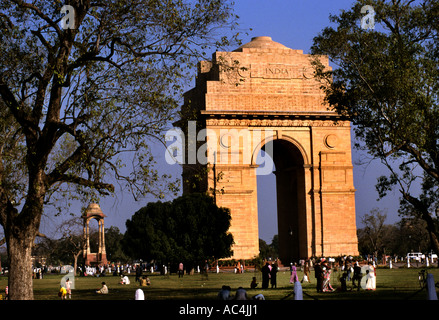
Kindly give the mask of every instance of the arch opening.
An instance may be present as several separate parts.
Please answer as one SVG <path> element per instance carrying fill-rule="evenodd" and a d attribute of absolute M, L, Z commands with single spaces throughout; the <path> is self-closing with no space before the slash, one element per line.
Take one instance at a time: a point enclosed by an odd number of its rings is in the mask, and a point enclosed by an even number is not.
<path fill-rule="evenodd" d="M 284 264 L 297 261 L 301 258 L 307 256 L 306 221 L 305 169 L 304 168 L 305 161 L 301 151 L 295 144 L 290 141 L 283 139 L 277 139 L 266 142 L 262 147 L 260 152 L 267 152 L 273 162 L 273 171 L 274 177 L 265 176 L 263 177 L 258 175 L 258 183 L 262 180 L 266 182 L 271 182 L 273 186 L 275 199 L 271 200 L 271 205 L 266 203 L 260 204 L 259 202 L 270 198 L 258 193 L 258 209 L 266 210 L 271 207 L 277 211 L 277 230 L 279 250 L 279 257 Z M 259 212 L 258 216 L 260 221 L 259 226 L 265 227 L 264 221 L 276 219 L 271 212 Z"/>
<path fill-rule="evenodd" d="M 99 252 L 99 221 L 95 218 L 90 218 L 88 222 L 88 231 L 89 239 L 90 251 L 91 253 L 95 253 Z"/>

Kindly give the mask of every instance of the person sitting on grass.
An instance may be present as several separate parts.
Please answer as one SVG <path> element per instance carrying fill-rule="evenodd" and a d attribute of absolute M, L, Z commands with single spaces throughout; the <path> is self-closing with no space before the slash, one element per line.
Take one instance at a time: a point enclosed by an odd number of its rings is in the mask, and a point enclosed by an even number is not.
<path fill-rule="evenodd" d="M 129 280 L 128 276 L 124 275 L 126 276 L 121 275 L 121 279 L 120 284 L 124 284 L 126 285 L 130 284 L 130 280 Z"/>
<path fill-rule="evenodd" d="M 108 294 L 108 288 L 105 283 L 106 282 L 102 282 L 102 287 L 97 291 L 96 292 L 96 293 L 101 294 Z"/>
<path fill-rule="evenodd" d="M 229 286 L 223 285 L 221 290 L 220 290 L 218 294 L 218 298 L 221 300 L 230 300 L 231 298 L 230 294 L 231 292 L 231 287 Z"/>
<path fill-rule="evenodd" d="M 141 280 L 140 278 L 140 285 L 143 286 L 148 286 L 152 283 L 150 283 L 150 279 L 148 277 L 144 276 L 143 276 Z"/>
<path fill-rule="evenodd" d="M 253 279 L 250 286 L 252 288 L 250 289 L 255 289 L 257 287 L 258 283 L 256 281 L 256 277 L 253 277 Z"/>
<path fill-rule="evenodd" d="M 236 292 L 234 299 L 235 300 L 248 300 L 248 298 L 246 290 L 241 287 L 239 287 Z"/>

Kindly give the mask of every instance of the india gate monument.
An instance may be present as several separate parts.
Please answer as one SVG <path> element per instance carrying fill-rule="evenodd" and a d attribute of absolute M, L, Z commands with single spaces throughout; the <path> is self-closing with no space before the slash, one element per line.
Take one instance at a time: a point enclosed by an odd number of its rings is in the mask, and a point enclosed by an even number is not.
<path fill-rule="evenodd" d="M 257 175 L 274 173 L 276 178 L 277 212 L 280 259 L 286 263 L 304 258 L 324 256 L 358 255 L 355 209 L 355 191 L 353 181 L 350 123 L 324 105 L 324 93 L 320 88 L 320 83 L 314 78 L 310 55 L 304 54 L 302 50 L 291 49 L 264 36 L 255 38 L 232 52 L 214 52 L 211 61 L 200 61 L 194 88 L 185 93 L 180 120 L 176 125 L 183 134 L 184 150 L 179 159 L 183 166 L 183 193 L 198 192 L 208 192 L 212 194 L 218 206 L 229 208 L 231 215 L 231 226 L 229 230 L 234 236 L 233 259 L 252 259 L 259 254 L 259 231 L 258 220 Z M 256 161 L 262 154 L 271 156 L 273 167 Z M 320 56 L 320 62 L 329 67 L 328 57 Z"/>

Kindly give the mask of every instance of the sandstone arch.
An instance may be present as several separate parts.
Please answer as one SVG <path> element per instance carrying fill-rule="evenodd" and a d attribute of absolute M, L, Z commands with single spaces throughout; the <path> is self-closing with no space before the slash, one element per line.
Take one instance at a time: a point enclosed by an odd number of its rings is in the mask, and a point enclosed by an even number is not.
<path fill-rule="evenodd" d="M 187 92 L 182 110 L 182 118 L 177 124 L 186 133 L 186 142 L 192 141 L 197 148 L 204 144 L 209 161 L 206 165 L 186 162 L 183 166 L 184 193 L 196 191 L 214 192 L 217 204 L 231 209 L 232 223 L 230 230 L 234 236 L 234 259 L 250 259 L 259 254 L 256 170 L 258 166 L 255 161 L 259 151 L 272 145 L 276 164 L 278 192 L 278 210 L 282 225 L 279 229 L 279 236 L 283 238 L 282 257 L 284 261 L 319 256 L 358 255 L 355 212 L 355 193 L 351 155 L 350 123 L 334 112 L 328 111 L 323 102 L 324 95 L 318 82 L 313 78 L 310 57 L 299 50 L 294 50 L 274 41 L 269 37 L 256 37 L 250 42 L 231 52 L 214 52 L 211 61 L 200 62 L 195 87 Z M 188 121 L 196 121 L 197 130 L 210 130 L 205 142 L 192 139 L 186 130 Z M 239 134 L 233 145 L 229 145 L 227 130 L 236 129 Z M 197 169 L 203 169 L 199 183 L 193 183 L 192 179 Z M 320 61 L 328 67 L 328 58 L 321 56 Z M 186 159 L 190 158 L 191 148 L 186 148 Z M 227 156 L 216 157 L 220 152 L 228 152 Z M 288 240 L 286 234 L 292 234 L 297 238 Z M 292 233 L 283 229 L 291 227 Z M 286 214 L 289 208 L 291 215 Z"/>

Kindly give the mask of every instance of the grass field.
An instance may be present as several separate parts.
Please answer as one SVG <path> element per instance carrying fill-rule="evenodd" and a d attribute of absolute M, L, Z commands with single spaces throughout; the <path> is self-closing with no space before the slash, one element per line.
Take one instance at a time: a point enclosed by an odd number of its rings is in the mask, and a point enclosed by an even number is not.
<path fill-rule="evenodd" d="M 260 288 L 262 274 L 250 272 L 239 274 L 224 272 L 209 274 L 207 279 L 200 274 L 186 275 L 180 279 L 176 274 L 162 276 L 158 274 L 148 275 L 151 280 L 151 287 L 142 287 L 146 300 L 213 300 L 217 298 L 217 294 L 222 285 L 229 285 L 232 289 L 232 294 L 240 286 L 246 289 L 249 297 L 262 293 L 266 300 L 293 300 L 293 286 L 289 282 L 290 275 L 288 271 L 279 271 L 276 289 L 250 289 L 251 277 L 256 276 Z M 421 269 L 411 268 L 402 268 L 398 269 L 377 269 L 377 287 L 376 291 L 355 290 L 342 293 L 338 291 L 330 293 L 316 293 L 314 273 L 310 273 L 312 283 L 302 283 L 304 300 L 368 300 L 372 299 L 403 300 L 421 300 L 426 299 L 426 290 L 420 291 L 418 274 Z M 135 292 L 140 286 L 135 281 L 135 275 L 130 275 L 131 285 L 119 285 L 120 278 L 116 276 L 96 277 L 74 277 L 75 288 L 72 292 L 72 300 L 134 300 Z M 34 279 L 34 296 L 36 300 L 59 300 L 58 294 L 62 275 L 46 275 L 44 279 Z M 96 294 L 96 290 L 100 288 L 102 281 L 105 281 L 109 289 L 109 295 Z M 338 273 L 333 273 L 331 282 L 334 289 L 339 288 Z M 7 277 L 0 277 L 0 294 L 4 294 L 4 289 L 7 284 Z M 436 282 L 439 282 L 439 268 L 432 268 L 427 271 L 433 274 Z M 303 275 L 299 270 L 299 280 Z"/>

